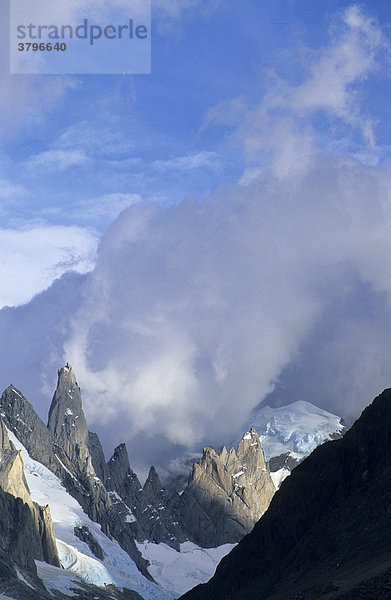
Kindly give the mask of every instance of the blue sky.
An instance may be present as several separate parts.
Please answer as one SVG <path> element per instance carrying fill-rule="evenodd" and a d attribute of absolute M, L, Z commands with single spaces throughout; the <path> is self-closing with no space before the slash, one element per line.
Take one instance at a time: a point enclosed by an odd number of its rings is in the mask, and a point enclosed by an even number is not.
<path fill-rule="evenodd" d="M 0 326 L 26 345 L 22 354 L 16 345 L 4 355 L 1 382 L 8 386 L 10 376 L 44 414 L 58 365 L 70 359 L 85 390 L 87 414 L 108 448 L 122 434 L 137 452 L 138 436 L 153 435 L 158 442 L 145 460 L 173 456 L 179 451 L 211 440 L 225 441 L 256 404 L 272 392 L 275 402 L 313 398 L 314 385 L 320 394 L 317 403 L 351 418 L 387 383 L 388 356 L 382 324 L 390 322 L 389 230 L 390 132 L 390 4 L 386 1 L 356 3 L 333 0 L 220 1 L 216 0 L 153 0 L 152 75 L 127 76 L 8 76 L 6 32 L 2 35 L 0 109 L 0 274 L 4 284 L 0 292 L 0 305 L 20 308 L 0 310 Z M 369 350 L 361 355 L 366 371 L 354 352 L 358 343 Z M 36 352 L 38 322 L 45 342 Z M 114 426 L 125 414 L 123 430 Z M 34 335 L 25 333 L 32 318 Z M 60 289 L 62 300 L 51 303 Z M 343 373 L 356 384 L 347 386 Z M 8 13 L 2 4 L 3 23 Z M 117 3 L 110 4 L 114 17 Z"/>
<path fill-rule="evenodd" d="M 306 65 L 328 40 L 328 30 L 335 26 L 348 2 L 279 1 L 274 3 L 250 2 L 239 5 L 233 2 L 210 2 L 210 11 L 202 10 L 197 2 L 188 2 L 193 8 L 179 10 L 178 18 L 170 18 L 163 8 L 154 10 L 153 51 L 153 75 L 137 76 L 80 76 L 57 78 L 19 77 L 7 78 L 10 89 L 8 112 L 2 113 L 4 134 L 1 149 L 1 174 L 4 189 L 13 196 L 5 210 L 4 223 L 27 225 L 34 219 L 46 224 L 78 225 L 102 234 L 119 208 L 136 201 L 170 204 L 192 194 L 203 197 L 220 185 L 237 181 L 245 169 L 248 158 L 243 155 L 243 145 L 232 138 L 232 127 L 207 122 L 208 111 L 219 104 L 242 97 L 247 106 L 255 106 L 268 91 L 273 75 L 298 85 L 306 76 Z M 361 101 L 378 124 L 375 128 L 377 146 L 387 146 L 389 105 L 387 101 L 389 86 L 382 67 L 364 82 L 356 82 Z M 320 112 L 305 117 L 316 123 L 321 143 L 329 144 L 343 141 L 347 133 L 350 149 L 363 143 L 360 128 L 347 130 L 345 123 Z M 389 8 L 386 2 L 376 2 L 367 7 L 370 14 L 378 18 L 386 34 Z M 13 93 L 17 94 L 16 109 L 12 109 Z M 97 207 L 93 216 L 90 209 L 91 204 Z M 382 94 L 376 93 L 380 81 Z"/>

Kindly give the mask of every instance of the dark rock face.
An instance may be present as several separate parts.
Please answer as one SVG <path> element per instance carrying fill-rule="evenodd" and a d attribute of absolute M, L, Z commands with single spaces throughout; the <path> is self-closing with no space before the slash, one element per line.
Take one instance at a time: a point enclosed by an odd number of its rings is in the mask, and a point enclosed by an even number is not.
<path fill-rule="evenodd" d="M 210 547 L 239 541 L 251 530 L 256 522 L 267 509 L 275 492 L 275 488 L 267 468 L 261 444 L 257 433 L 253 429 L 242 437 L 237 452 L 232 447 L 229 452 L 224 447 L 219 455 L 212 447 L 205 448 L 201 460 L 193 465 L 188 486 L 178 500 L 176 507 L 178 518 L 187 532 L 190 532 L 190 538 L 201 546 Z"/>
<path fill-rule="evenodd" d="M 292 472 L 275 495 L 267 512 L 254 528 L 220 564 L 209 583 L 198 587 L 183 596 L 187 600 L 238 600 L 255 597 L 259 600 L 298 598 L 304 599 L 353 598 L 388 598 L 390 577 L 386 575 L 390 568 L 391 457 L 391 389 L 376 398 L 342 439 L 326 443 L 318 448 Z M 374 595 L 360 595 L 361 587 Z M 380 575 L 382 568 L 385 573 L 382 584 Z M 373 578 L 374 563 L 378 571 Z"/>
<path fill-rule="evenodd" d="M 74 528 L 74 532 L 77 537 L 88 545 L 90 549 L 93 553 L 98 559 L 103 560 L 104 556 L 103 550 L 87 526 L 78 526 Z"/>
<path fill-rule="evenodd" d="M 88 430 L 86 421 L 82 407 L 81 392 L 76 380 L 76 377 L 71 366 L 69 364 L 58 370 L 58 382 L 49 411 L 48 424 L 48 429 L 57 445 L 61 447 L 71 462 L 77 469 L 81 473 L 92 474 L 92 461 L 88 446 Z"/>
<path fill-rule="evenodd" d="M 127 487 L 130 487 L 135 492 L 141 489 L 141 485 L 137 476 L 130 467 L 129 459 L 125 443 L 123 443 L 116 447 L 112 456 L 107 464 L 107 471 L 108 475 L 106 479 L 106 488 L 110 491 L 116 491 L 121 494 L 127 495 Z"/>
<path fill-rule="evenodd" d="M 53 442 L 50 433 L 45 425 L 36 413 L 32 406 L 19 390 L 11 385 L 3 392 L 0 401 L 0 412 L 3 419 L 8 428 L 20 439 L 28 450 L 31 457 L 40 462 L 49 468 L 55 468 L 58 462 L 55 458 L 53 450 Z"/>
<path fill-rule="evenodd" d="M 268 467 L 271 472 L 275 472 L 282 468 L 292 471 L 301 461 L 295 458 L 288 452 L 278 456 L 272 457 L 268 462 Z M 339 435 L 338 438 L 336 436 L 335 439 L 339 439 L 342 435 Z"/>
<path fill-rule="evenodd" d="M 102 482 L 105 482 L 108 476 L 108 473 L 105 459 L 104 454 L 100 440 L 97 434 L 93 432 L 89 431 L 87 443 L 89 451 L 91 456 L 92 464 L 94 468 L 96 474 Z"/>
<path fill-rule="evenodd" d="M 56 561 L 52 560 L 53 556 L 48 556 L 48 545 L 46 544 L 47 538 L 41 535 L 39 528 L 42 522 L 37 522 L 36 516 L 28 505 L 20 497 L 16 498 L 11 494 L 5 492 L 0 487 L 0 513 L 2 517 L 0 521 L 0 539 L 2 548 L 13 562 L 24 570 L 36 576 L 36 571 L 34 559 L 44 561 L 49 558 L 49 562 L 59 567 L 58 556 Z"/>
<path fill-rule="evenodd" d="M 179 524 L 173 516 L 173 502 L 171 497 L 165 492 L 155 469 L 151 467 L 148 478 L 142 487 L 137 476 L 130 467 L 129 460 L 125 444 L 121 444 L 115 450 L 113 455 L 107 464 L 109 475 L 106 481 L 106 486 L 110 491 L 111 499 L 121 513 L 123 520 L 128 523 L 135 538 L 140 541 L 147 539 L 156 543 L 163 542 L 178 550 L 180 543 L 186 541 L 187 537 Z"/>
<path fill-rule="evenodd" d="M 7 430 L 5 425 L 4 422 L 0 416 L 0 450 L 12 450 L 14 449 L 11 444 L 9 438 Z"/>

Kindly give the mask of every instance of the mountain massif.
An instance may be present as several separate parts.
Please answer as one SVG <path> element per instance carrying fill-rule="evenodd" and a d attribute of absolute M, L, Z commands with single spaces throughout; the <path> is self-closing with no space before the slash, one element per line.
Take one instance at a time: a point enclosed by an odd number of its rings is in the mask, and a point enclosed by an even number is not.
<path fill-rule="evenodd" d="M 342 439 L 326 443 L 320 446 L 292 472 L 275 495 L 267 511 L 251 532 L 221 562 L 211 580 L 185 594 L 182 600 L 241 600 L 252 598 L 260 600 L 378 600 L 391 598 L 391 390 L 387 389 L 376 398 Z"/>
<path fill-rule="evenodd" d="M 275 491 L 257 432 L 253 429 L 244 435 L 236 450 L 223 448 L 218 454 L 212 447 L 205 448 L 201 459 L 191 467 L 188 483 L 182 493 L 166 492 L 153 465 L 143 486 L 131 467 L 125 444 L 119 444 L 107 464 L 98 435 L 89 431 L 82 406 L 81 392 L 72 367 L 68 364 L 58 371 L 58 383 L 49 409 L 48 424 L 44 424 L 22 393 L 11 384 L 0 398 L 0 497 L 4 518 L 0 518 L 0 592 L 19 599 L 53 597 L 108 598 L 138 598 L 170 600 L 199 581 L 205 581 L 213 572 L 218 559 L 249 532 L 267 509 Z M 178 567 L 189 580 L 176 588 L 163 589 L 157 585 L 150 569 L 154 566 L 148 559 L 157 547 L 176 554 Z M 186 565 L 182 547 L 208 565 L 195 573 L 193 565 Z M 76 579 L 64 584 L 59 567 L 71 572 Z"/>

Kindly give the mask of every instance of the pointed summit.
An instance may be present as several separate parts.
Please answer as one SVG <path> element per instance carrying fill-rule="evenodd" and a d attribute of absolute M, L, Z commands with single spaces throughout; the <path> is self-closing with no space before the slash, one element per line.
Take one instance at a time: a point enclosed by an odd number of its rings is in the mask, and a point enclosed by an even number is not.
<path fill-rule="evenodd" d="M 48 421 L 48 427 L 56 442 L 71 456 L 70 445 L 79 444 L 86 445 L 88 441 L 88 430 L 86 421 L 82 407 L 81 392 L 76 380 L 75 372 L 68 362 L 64 367 L 58 370 L 58 381 L 56 390 L 50 407 Z"/>
<path fill-rule="evenodd" d="M 64 452 L 73 465 L 77 468 L 80 473 L 92 474 L 93 469 L 91 456 L 88 447 L 88 430 L 86 421 L 82 406 L 81 393 L 80 389 L 77 383 L 75 374 L 72 367 L 67 363 L 64 367 L 58 370 L 58 381 L 56 390 L 50 407 L 48 421 L 48 428 L 53 437 L 55 442 Z"/>
<path fill-rule="evenodd" d="M 254 525 L 267 509 L 275 492 L 275 488 L 266 464 L 262 447 L 256 430 L 252 429 L 243 435 L 237 450 L 232 448 L 228 451 L 224 446 L 219 454 L 211 447 L 204 448 L 202 458 L 192 466 L 188 485 L 179 499 L 176 508 L 186 529 L 191 535 L 191 540 L 205 547 L 237 542 L 252 529 Z"/>
<path fill-rule="evenodd" d="M 123 443 L 116 447 L 112 456 L 107 464 L 108 474 L 108 478 L 106 486 L 108 490 L 121 491 L 128 477 L 133 477 L 137 480 L 135 488 L 140 489 L 140 483 L 130 467 L 129 459 L 125 443 Z"/>
<path fill-rule="evenodd" d="M 162 485 L 160 479 L 154 466 L 151 466 L 148 477 L 143 487 L 143 491 L 145 496 L 149 498 L 154 498 L 158 496 L 162 489 Z"/>
<path fill-rule="evenodd" d="M 52 454 L 52 441 L 47 428 L 36 413 L 33 407 L 18 389 L 11 384 L 2 394 L 0 400 L 0 410 L 4 423 L 9 430 L 13 432 L 28 450 L 31 456 L 35 459 L 50 467 Z"/>

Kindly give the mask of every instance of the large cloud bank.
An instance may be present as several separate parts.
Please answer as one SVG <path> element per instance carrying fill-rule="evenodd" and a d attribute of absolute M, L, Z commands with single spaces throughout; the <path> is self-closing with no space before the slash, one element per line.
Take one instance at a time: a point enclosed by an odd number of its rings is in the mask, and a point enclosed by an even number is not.
<path fill-rule="evenodd" d="M 96 268 L 85 287 L 82 306 L 73 319 L 71 332 L 65 344 L 65 354 L 76 366 L 86 392 L 87 411 L 98 425 L 115 422 L 123 436 L 164 437 L 171 443 L 192 446 L 210 439 L 227 440 L 254 407 L 269 393 L 283 368 L 296 358 L 302 345 L 331 309 L 366 285 L 374 295 L 391 294 L 389 168 L 369 169 L 348 158 L 331 158 L 318 153 L 305 177 L 292 179 L 261 178 L 249 186 L 223 190 L 207 203 L 188 201 L 164 211 L 131 207 L 122 214 L 103 239 Z M 366 350 L 356 348 L 372 337 L 369 318 L 357 331 L 347 331 L 342 356 L 349 353 L 360 371 Z M 340 406 L 340 412 L 354 412 L 368 397 L 357 397 L 353 406 Z M 365 369 L 375 391 L 381 383 Z M 334 359 L 341 351 L 339 343 L 332 353 Z"/>
<path fill-rule="evenodd" d="M 229 125 L 238 144 L 242 144 L 249 158 L 249 166 L 238 185 L 221 189 L 202 203 L 192 198 L 164 209 L 137 204 L 123 211 L 101 241 L 95 270 L 83 279 L 63 278 L 56 289 L 61 291 L 61 310 L 42 296 L 34 300 L 34 316 L 46 309 L 46 321 L 55 327 L 55 341 L 42 346 L 42 359 L 35 373 L 50 386 L 54 361 L 72 361 L 83 389 L 87 418 L 108 446 L 126 439 L 135 467 L 162 462 L 185 450 L 199 450 L 203 443 L 230 442 L 256 405 L 269 395 L 274 402 L 306 399 L 352 419 L 389 381 L 391 322 L 391 228 L 390 163 L 375 164 L 380 151 L 375 145 L 374 124 L 368 112 L 357 104 L 361 84 L 375 74 L 388 45 L 375 22 L 352 6 L 332 31 L 329 46 L 311 55 L 306 79 L 296 84 L 275 80 L 259 104 L 250 106 L 242 97 L 210 110 L 204 126 Z M 364 148 L 356 159 L 343 153 L 340 146 L 328 146 L 324 130 L 327 124 L 334 131 L 344 130 L 349 136 L 350 151 L 360 138 Z M 25 348 L 34 346 L 33 334 L 25 340 Z M 323 146 L 319 145 L 316 131 L 321 125 Z M 15 318 L 16 313 L 2 313 L 3 321 Z"/>

